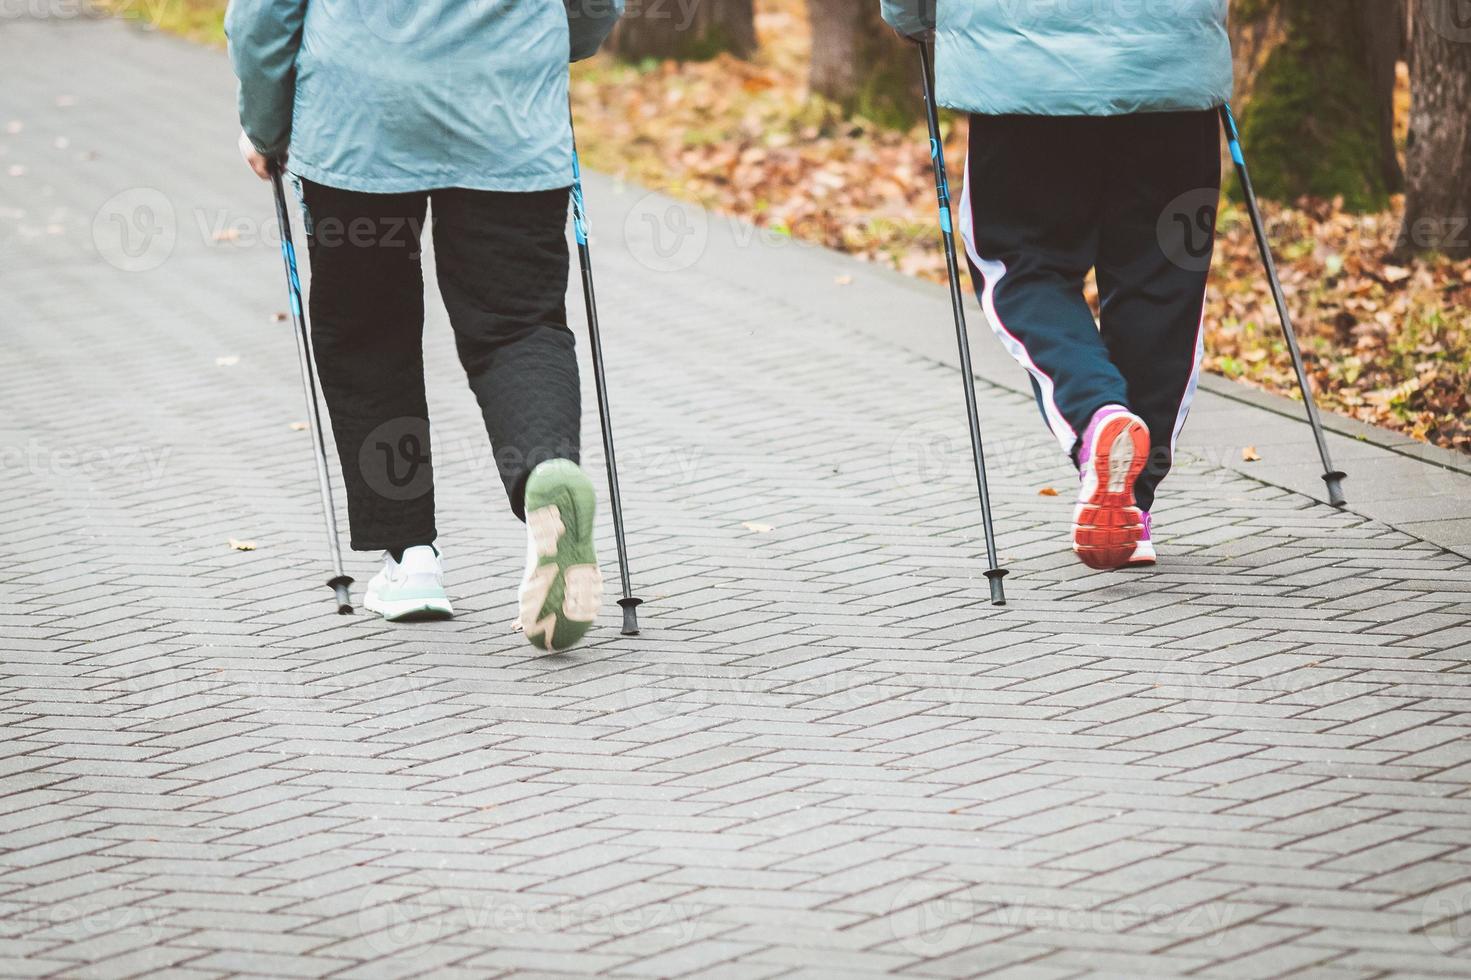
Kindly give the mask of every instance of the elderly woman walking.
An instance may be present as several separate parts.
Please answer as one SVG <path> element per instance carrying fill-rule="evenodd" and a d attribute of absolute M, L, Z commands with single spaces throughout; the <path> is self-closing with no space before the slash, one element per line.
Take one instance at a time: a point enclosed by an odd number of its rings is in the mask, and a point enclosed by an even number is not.
<path fill-rule="evenodd" d="M 1085 564 L 1102 570 L 1155 562 L 1151 509 L 1191 406 L 1201 367 L 1203 310 L 1220 186 L 1220 106 L 1230 98 L 1233 72 L 1225 0 L 1178 0 L 1112 5 L 994 0 L 883 0 L 885 19 L 907 38 L 935 41 L 939 102 L 970 113 L 969 149 L 959 221 L 984 312 L 1003 345 L 1029 374 L 1043 418 L 1082 478 L 1073 527 L 1073 549 Z M 1098 323 L 1084 300 L 1084 279 L 1095 269 L 1102 311 Z"/>
<path fill-rule="evenodd" d="M 521 589 L 521 621 L 533 645 L 561 650 L 579 641 L 596 617 L 603 589 L 593 546 L 594 489 L 579 465 L 580 376 L 564 306 L 569 260 L 565 229 L 573 167 L 568 97 L 568 62 L 593 55 L 621 13 L 623 0 L 426 0 L 410 5 L 331 0 L 231 0 L 225 21 L 230 53 L 238 77 L 242 152 L 258 176 L 284 165 L 299 181 L 308 235 L 312 337 L 348 495 L 352 547 L 384 552 L 382 569 L 369 584 L 363 605 L 389 619 L 451 615 L 435 521 L 434 484 L 422 354 L 424 307 L 420 235 L 429 212 L 438 280 L 464 370 L 478 400 L 510 508 L 528 524 L 528 565 Z"/>

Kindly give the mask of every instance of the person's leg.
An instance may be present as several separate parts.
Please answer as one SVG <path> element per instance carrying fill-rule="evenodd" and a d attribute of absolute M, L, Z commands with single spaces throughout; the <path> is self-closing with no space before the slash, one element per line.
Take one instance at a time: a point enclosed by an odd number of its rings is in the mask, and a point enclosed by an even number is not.
<path fill-rule="evenodd" d="M 569 260 L 565 229 L 569 196 L 566 188 L 547 192 L 511 193 L 452 189 L 433 192 L 433 229 L 438 281 L 455 333 L 459 356 L 482 411 L 500 475 L 514 513 L 524 519 L 525 482 L 536 465 L 555 458 L 579 461 L 581 402 L 574 336 L 567 325 L 565 305 Z"/>
<path fill-rule="evenodd" d="M 565 299 L 569 261 L 566 233 L 568 189 L 543 192 L 502 193 L 456 189 L 433 192 L 433 227 L 439 283 L 455 331 L 460 358 L 481 408 L 511 509 L 527 523 L 527 568 L 519 593 L 519 617 L 526 639 L 539 649 L 564 650 L 578 642 L 596 619 L 603 591 L 593 540 L 596 497 L 591 481 L 578 465 L 581 403 L 574 337 L 566 322 Z"/>
<path fill-rule="evenodd" d="M 960 229 L 984 312 L 998 338 L 1031 377 L 1043 415 L 1065 453 L 1076 461 L 1080 440 L 1097 410 L 1108 405 L 1126 405 L 1127 386 L 1110 359 L 1083 293 L 1083 280 L 1095 261 L 1101 202 L 1101 171 L 1092 154 L 1099 120 L 1075 117 L 999 116 L 971 115 L 965 184 L 959 214 Z"/>
<path fill-rule="evenodd" d="M 988 320 L 1007 349 L 1028 371 L 1049 425 L 1064 451 L 1079 466 L 1081 479 L 1072 532 L 1073 550 L 1086 565 L 1103 570 L 1128 562 L 1145 530 L 1131 489 L 1149 449 L 1144 422 L 1129 412 L 1127 384 L 1111 359 L 1083 294 L 1083 280 L 1095 261 L 1103 205 L 1103 167 L 1095 148 L 1104 120 L 1080 117 L 973 116 L 961 217 L 962 233 Z"/>
<path fill-rule="evenodd" d="M 1188 413 L 1201 369 L 1204 300 L 1211 259 L 1220 187 L 1220 124 L 1215 111 L 1141 114 L 1105 120 L 1106 135 L 1100 146 L 1108 161 L 1097 267 L 1103 340 L 1128 386 L 1128 405 L 1149 427 L 1152 442 L 1149 461 L 1134 485 L 1138 506 L 1146 512 L 1152 507 L 1157 487 L 1172 466 L 1176 440 Z"/>
<path fill-rule="evenodd" d="M 425 194 L 367 194 L 336 189 L 302 180 L 311 267 L 310 322 L 318 372 L 331 420 L 347 495 L 353 549 L 401 552 L 405 547 L 430 544 L 435 538 L 434 493 L 422 359 L 423 296 L 419 238 L 427 199 Z"/>

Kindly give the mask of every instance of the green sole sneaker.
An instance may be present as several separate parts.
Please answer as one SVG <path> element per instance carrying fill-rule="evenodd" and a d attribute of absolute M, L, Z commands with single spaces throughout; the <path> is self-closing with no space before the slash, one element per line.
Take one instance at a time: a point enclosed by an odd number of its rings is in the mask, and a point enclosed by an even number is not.
<path fill-rule="evenodd" d="M 538 649 L 553 651 L 567 650 L 581 640 L 596 619 L 601 605 L 603 585 L 593 542 L 596 496 L 591 480 L 577 464 L 562 459 L 543 462 L 530 473 L 525 490 L 525 507 L 528 536 L 528 567 L 520 589 L 520 621 L 526 638 Z"/>

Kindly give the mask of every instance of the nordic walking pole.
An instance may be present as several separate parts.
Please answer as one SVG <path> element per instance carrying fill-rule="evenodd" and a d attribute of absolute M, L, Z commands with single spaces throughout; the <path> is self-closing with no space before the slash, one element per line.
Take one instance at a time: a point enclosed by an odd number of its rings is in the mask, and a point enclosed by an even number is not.
<path fill-rule="evenodd" d="M 1005 605 L 1003 579 L 1008 571 L 999 568 L 972 366 L 950 204 L 950 195 L 937 109 L 932 54 L 928 43 L 920 41 L 919 46 L 926 112 L 939 209 L 939 218 L 944 243 L 973 453 L 989 567 L 985 574 L 990 584 L 991 602 L 998 606 Z"/>
<path fill-rule="evenodd" d="M 1242 150 L 1237 122 L 1230 105 L 1226 103 L 1219 109 L 1252 223 L 1256 239 L 1269 281 L 1272 293 L 1324 470 L 1323 479 L 1327 487 L 1330 505 L 1341 508 L 1347 504 L 1341 484 L 1347 475 L 1336 469 L 1331 460 L 1322 422 L 1287 305 L 1263 220 Z"/>
<path fill-rule="evenodd" d="M 623 597 L 617 600 L 623 611 L 622 635 L 638 635 L 637 608 L 643 601 L 633 595 L 628 558 L 604 364 L 597 311 L 580 167 L 574 132 L 572 149 L 573 173 L 571 200 L 575 236 L 577 241 L 604 451 L 607 469 L 611 507 Z"/>
<path fill-rule="evenodd" d="M 326 584 L 334 591 L 339 614 L 349 614 L 353 612 L 349 588 L 354 580 L 344 572 L 326 453 L 323 424 L 318 397 L 311 340 L 303 307 L 295 253 L 280 164 L 272 161 L 271 174 L 291 311 L 307 408 L 313 431 L 313 446 L 333 574 Z"/>

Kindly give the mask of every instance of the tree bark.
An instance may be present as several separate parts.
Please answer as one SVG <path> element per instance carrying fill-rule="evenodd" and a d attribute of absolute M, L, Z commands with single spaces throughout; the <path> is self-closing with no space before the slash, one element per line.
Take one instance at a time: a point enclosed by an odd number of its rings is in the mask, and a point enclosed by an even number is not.
<path fill-rule="evenodd" d="M 908 127 L 924 115 L 917 49 L 913 44 L 900 40 L 881 18 L 880 4 L 872 0 L 807 0 L 813 39 L 809 78 L 810 91 L 837 103 L 846 113 L 859 115 L 885 125 Z"/>
<path fill-rule="evenodd" d="M 748 58 L 757 48 L 753 0 L 628 0 L 625 11 L 610 39 L 609 48 L 622 59 L 633 61 L 648 59 L 706 60 L 726 52 L 741 58 Z"/>
<path fill-rule="evenodd" d="M 1369 0 L 1360 6 L 1365 63 L 1370 87 L 1374 94 L 1373 108 L 1377 113 L 1378 153 L 1384 186 L 1391 194 L 1403 190 L 1405 177 L 1395 141 L 1395 119 L 1394 96 L 1398 61 L 1404 57 L 1407 48 L 1405 12 L 1396 0 Z"/>
<path fill-rule="evenodd" d="M 1402 15 L 1395 0 L 1236 0 L 1233 9 L 1233 37 L 1237 45 L 1238 91 L 1244 140 L 1258 190 L 1267 197 L 1290 201 L 1304 195 L 1326 198 L 1341 196 L 1350 210 L 1381 210 L 1404 183 L 1394 141 L 1393 102 L 1396 64 L 1402 47 Z"/>
<path fill-rule="evenodd" d="M 1439 251 L 1456 258 L 1471 258 L 1471 111 L 1471 18 L 1461 0 L 1415 0 L 1411 44 L 1412 103 L 1407 161 L 1406 212 L 1396 252 L 1402 257 L 1422 251 Z"/>

